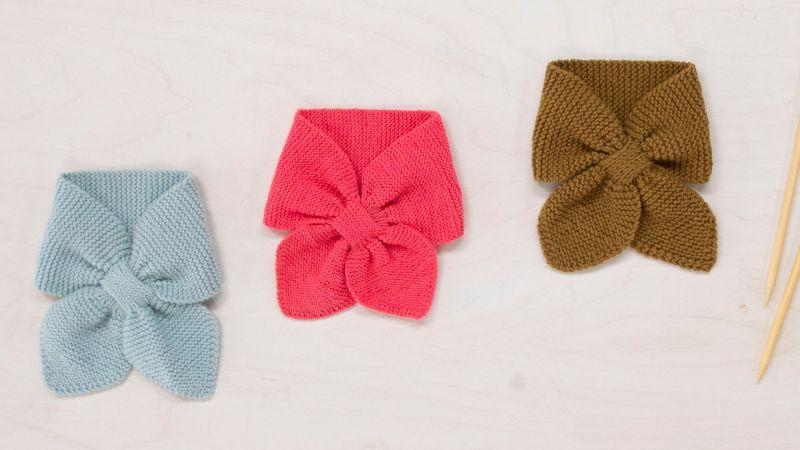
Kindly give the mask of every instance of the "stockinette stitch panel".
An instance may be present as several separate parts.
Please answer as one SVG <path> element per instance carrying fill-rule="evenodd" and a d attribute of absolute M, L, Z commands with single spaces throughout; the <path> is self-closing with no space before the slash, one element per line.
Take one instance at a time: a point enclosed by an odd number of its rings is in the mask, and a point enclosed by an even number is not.
<path fill-rule="evenodd" d="M 335 110 L 298 110 L 278 164 L 262 219 L 267 226 L 292 232 L 280 244 L 276 253 L 277 296 L 282 312 L 291 317 L 305 319 L 324 317 L 359 303 L 373 310 L 419 320 L 427 313 L 432 303 L 437 274 L 436 246 L 453 240 L 463 235 L 463 212 L 461 192 L 451 158 L 447 137 L 439 114 L 433 111 Z"/>
<path fill-rule="evenodd" d="M 220 278 L 196 183 L 186 171 L 127 171 L 89 171 L 64 174 L 58 179 L 52 214 L 38 259 L 36 287 L 58 298 L 45 315 L 40 332 L 42 367 L 46 385 L 58 395 L 80 395 L 104 389 L 123 381 L 133 367 L 170 392 L 187 398 L 204 399 L 213 395 L 218 363 L 219 335 L 217 320 L 201 302 L 215 295 L 219 289 Z"/>
<path fill-rule="evenodd" d="M 707 117 L 700 85 L 694 65 L 686 62 L 656 61 L 598 61 L 567 60 L 551 62 L 548 66 L 533 138 L 533 171 L 536 181 L 561 183 L 543 206 L 538 223 L 541 246 L 548 263 L 559 270 L 572 271 L 596 265 L 618 254 L 629 246 L 644 254 L 690 269 L 708 271 L 716 261 L 717 241 L 715 219 L 708 205 L 687 183 L 706 183 L 711 175 L 712 159 Z"/>

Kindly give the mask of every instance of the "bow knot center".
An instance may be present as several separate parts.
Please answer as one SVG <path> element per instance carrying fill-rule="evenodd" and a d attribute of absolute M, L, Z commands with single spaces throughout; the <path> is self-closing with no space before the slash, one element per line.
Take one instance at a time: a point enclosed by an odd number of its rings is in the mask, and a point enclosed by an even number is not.
<path fill-rule="evenodd" d="M 622 148 L 610 154 L 599 163 L 606 171 L 611 179 L 615 181 L 628 183 L 632 181 L 651 164 L 650 160 L 641 150 L 639 144 L 629 139 Z"/>
<path fill-rule="evenodd" d="M 353 246 L 362 245 L 377 235 L 381 227 L 370 214 L 360 200 L 354 199 L 349 202 L 343 212 L 332 221 L 332 225 L 343 238 Z"/>
<path fill-rule="evenodd" d="M 153 288 L 142 283 L 133 272 L 126 260 L 121 260 L 112 266 L 100 282 L 100 286 L 116 301 L 123 311 L 129 314 L 139 308 L 146 305 L 148 300 L 155 294 Z"/>

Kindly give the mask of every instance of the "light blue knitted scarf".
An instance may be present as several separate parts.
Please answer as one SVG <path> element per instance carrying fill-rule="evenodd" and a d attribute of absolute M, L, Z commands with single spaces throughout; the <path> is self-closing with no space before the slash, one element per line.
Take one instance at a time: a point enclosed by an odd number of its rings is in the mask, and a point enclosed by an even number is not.
<path fill-rule="evenodd" d="M 98 171 L 68 173 L 59 177 L 52 214 L 39 257 L 36 281 L 37 289 L 59 297 L 46 314 L 40 332 L 42 367 L 47 386 L 58 395 L 77 395 L 105 389 L 123 381 L 133 367 L 170 392 L 187 398 L 202 399 L 212 396 L 218 367 L 219 337 L 217 321 L 201 302 L 215 295 L 219 288 L 220 278 L 197 187 L 189 173 L 175 171 Z"/>

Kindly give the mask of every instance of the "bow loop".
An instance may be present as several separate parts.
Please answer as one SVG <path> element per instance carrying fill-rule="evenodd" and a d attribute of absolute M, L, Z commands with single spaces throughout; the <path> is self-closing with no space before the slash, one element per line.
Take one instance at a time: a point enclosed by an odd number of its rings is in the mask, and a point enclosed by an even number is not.
<path fill-rule="evenodd" d="M 629 138 L 622 147 L 601 160 L 598 165 L 605 169 L 610 179 L 618 183 L 630 183 L 642 173 L 652 162 L 642 151 L 638 143 Z"/>
<path fill-rule="evenodd" d="M 156 293 L 153 288 L 141 282 L 132 271 L 126 260 L 121 260 L 109 269 L 109 270 L 100 281 L 100 285 L 116 302 L 119 307 L 128 315 L 133 314 L 140 309 L 148 306 L 148 302 L 152 300 Z"/>
<path fill-rule="evenodd" d="M 374 217 L 382 212 L 379 210 L 369 213 L 360 199 L 352 199 L 337 217 L 330 222 L 334 228 L 350 245 L 357 247 L 363 246 L 368 241 L 374 238 L 381 230 L 384 227 L 378 223 Z M 386 220 L 379 220 L 383 222 Z"/>

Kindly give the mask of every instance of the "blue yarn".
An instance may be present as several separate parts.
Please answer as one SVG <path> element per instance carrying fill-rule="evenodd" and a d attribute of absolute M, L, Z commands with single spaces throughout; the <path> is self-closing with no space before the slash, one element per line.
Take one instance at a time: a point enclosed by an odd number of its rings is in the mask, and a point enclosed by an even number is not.
<path fill-rule="evenodd" d="M 90 171 L 63 174 L 58 180 L 52 214 L 39 256 L 36 283 L 38 289 L 59 297 L 45 315 L 40 332 L 42 367 L 46 385 L 58 395 L 79 395 L 101 390 L 122 382 L 133 367 L 169 392 L 188 398 L 205 399 L 213 395 L 219 356 L 219 331 L 216 319 L 201 302 L 215 295 L 219 289 L 220 278 L 196 183 L 188 172 L 135 170 L 131 171 Z"/>

